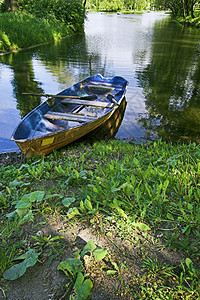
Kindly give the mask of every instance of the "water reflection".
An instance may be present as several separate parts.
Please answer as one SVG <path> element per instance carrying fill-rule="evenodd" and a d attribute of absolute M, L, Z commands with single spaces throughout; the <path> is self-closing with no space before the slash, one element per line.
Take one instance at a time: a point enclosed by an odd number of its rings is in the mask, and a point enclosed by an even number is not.
<path fill-rule="evenodd" d="M 143 88 L 145 97 L 145 101 L 147 113 L 140 116 L 139 123 L 146 129 L 150 136 L 156 135 L 165 139 L 176 140 L 180 138 L 188 140 L 194 140 L 198 141 L 200 132 L 199 126 L 200 124 L 200 109 L 199 98 L 200 76 L 200 62 L 199 57 L 200 35 L 198 30 L 183 27 L 170 21 L 163 21 L 165 22 L 156 23 L 154 27 L 154 32 L 153 36 L 150 62 L 144 69 L 137 72 L 139 83 Z"/>

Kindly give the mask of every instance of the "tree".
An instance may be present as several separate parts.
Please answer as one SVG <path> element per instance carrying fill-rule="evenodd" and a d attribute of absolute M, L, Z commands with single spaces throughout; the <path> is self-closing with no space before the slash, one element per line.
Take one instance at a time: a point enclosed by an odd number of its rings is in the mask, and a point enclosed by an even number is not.
<path fill-rule="evenodd" d="M 186 19 L 186 17 L 191 15 L 192 18 L 194 18 L 194 8 L 195 4 L 199 2 L 199 0 L 154 0 L 154 5 L 157 9 L 162 8 L 166 9 L 170 9 L 175 16 L 180 16 Z"/>
<path fill-rule="evenodd" d="M 14 12 L 14 11 L 18 10 L 18 0 L 5 0 L 6 10 L 10 12 Z"/>

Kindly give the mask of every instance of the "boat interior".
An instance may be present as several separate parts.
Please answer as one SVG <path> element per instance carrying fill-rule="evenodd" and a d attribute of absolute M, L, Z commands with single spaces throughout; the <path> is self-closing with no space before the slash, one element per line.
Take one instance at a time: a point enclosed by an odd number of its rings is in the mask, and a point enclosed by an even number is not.
<path fill-rule="evenodd" d="M 82 124 L 93 121 L 110 112 L 113 108 L 116 103 L 113 103 L 108 96 L 109 95 L 114 98 L 111 93 L 113 93 L 114 88 L 112 87 L 92 85 L 88 85 L 78 94 L 77 98 L 71 99 L 66 96 L 61 94 L 59 98 L 55 97 L 55 100 L 60 99 L 54 103 L 54 99 L 48 99 L 46 103 L 53 103 L 52 108 L 45 113 L 40 120 L 35 129 L 30 132 L 29 138 L 34 138 L 58 131 L 65 130 L 82 125 Z M 97 99 L 90 101 L 92 100 L 87 100 L 87 96 L 91 95 L 95 95 Z M 79 96 L 83 99 L 78 99 Z M 82 98 L 85 96 L 85 99 Z"/>

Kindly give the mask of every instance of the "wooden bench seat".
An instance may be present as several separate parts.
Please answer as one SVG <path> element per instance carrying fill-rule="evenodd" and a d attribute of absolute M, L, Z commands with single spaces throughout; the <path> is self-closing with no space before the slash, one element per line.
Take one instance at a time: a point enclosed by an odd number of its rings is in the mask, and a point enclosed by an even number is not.
<path fill-rule="evenodd" d="M 52 120 L 58 119 L 62 120 L 73 121 L 81 123 L 92 121 L 93 121 L 97 118 L 90 116 L 89 116 L 73 113 L 63 113 L 51 111 L 50 111 L 43 116 L 47 119 L 54 119 Z"/>
<path fill-rule="evenodd" d="M 75 104 L 79 105 L 95 107 L 104 108 L 113 108 L 114 104 L 112 103 L 97 101 L 84 100 L 76 99 L 65 99 L 61 100 L 61 103 L 64 104 Z"/>

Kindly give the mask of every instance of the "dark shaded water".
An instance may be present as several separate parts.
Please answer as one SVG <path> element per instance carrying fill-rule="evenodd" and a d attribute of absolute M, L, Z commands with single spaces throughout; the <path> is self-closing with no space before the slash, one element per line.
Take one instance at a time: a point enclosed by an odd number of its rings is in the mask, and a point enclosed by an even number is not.
<path fill-rule="evenodd" d="M 122 124 L 117 134 L 117 138 L 129 138 L 137 141 L 152 139 L 156 137 L 175 140 L 180 139 L 199 141 L 200 135 L 200 30 L 181 26 L 162 13 L 152 13 L 140 15 L 124 15 L 92 13 L 88 15 L 84 34 L 72 36 L 60 41 L 28 50 L 6 55 L 0 57 L 0 153 L 17 149 L 15 143 L 9 140 L 12 132 L 20 120 L 25 115 L 40 103 L 40 98 L 22 95 L 22 92 L 44 93 L 55 94 L 78 81 L 92 74 L 100 73 L 108 78 L 117 75 L 125 77 L 129 82 L 127 93 L 127 107 Z"/>

